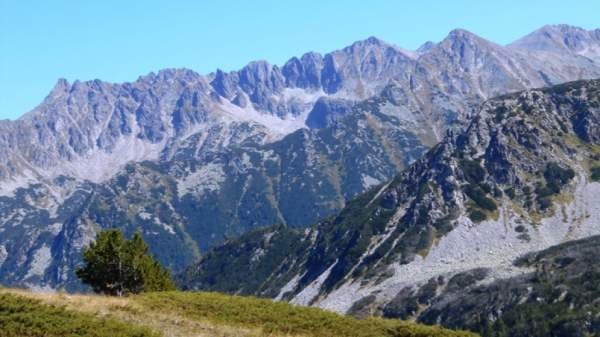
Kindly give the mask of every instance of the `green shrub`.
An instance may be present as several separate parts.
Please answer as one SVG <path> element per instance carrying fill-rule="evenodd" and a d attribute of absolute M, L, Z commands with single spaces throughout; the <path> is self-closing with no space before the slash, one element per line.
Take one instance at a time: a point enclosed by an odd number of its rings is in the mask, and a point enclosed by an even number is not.
<path fill-rule="evenodd" d="M 480 166 L 479 162 L 472 160 L 460 160 L 459 165 L 465 178 L 469 183 L 476 184 L 482 182 L 485 177 L 485 170 Z"/>
<path fill-rule="evenodd" d="M 471 210 L 470 210 L 468 215 L 471 220 L 475 223 L 477 223 L 483 221 L 487 219 L 487 215 L 482 211 L 478 209 L 473 209 Z"/>
<path fill-rule="evenodd" d="M 90 285 L 95 292 L 116 296 L 121 296 L 130 293 L 138 293 L 146 291 L 157 291 L 174 290 L 175 286 L 171 278 L 169 271 L 161 267 L 159 263 L 149 255 L 149 249 L 139 233 L 135 233 L 131 240 L 125 240 L 120 230 L 107 230 L 98 234 L 96 241 L 84 250 L 83 257 L 85 267 L 77 269 L 76 273 L 83 283 Z"/>
<path fill-rule="evenodd" d="M 560 193 L 563 186 L 567 184 L 575 175 L 575 172 L 570 168 L 563 168 L 555 163 L 548 163 L 543 173 L 546 183 L 547 184 L 537 183 L 535 188 L 536 200 L 540 210 L 544 210 L 549 209 L 552 205 L 552 201 L 551 196 Z"/>
<path fill-rule="evenodd" d="M 554 191 L 548 187 L 540 184 L 537 184 L 536 187 L 535 192 L 538 198 L 542 198 L 550 196 L 554 194 Z"/>
<path fill-rule="evenodd" d="M 591 180 L 596 182 L 600 181 L 600 166 L 596 166 L 591 168 Z"/>
<path fill-rule="evenodd" d="M 558 194 L 563 186 L 567 184 L 570 180 L 574 178 L 575 172 L 570 168 L 563 168 L 555 163 L 549 163 L 546 167 L 544 174 L 546 181 L 547 186 L 553 194 Z"/>
<path fill-rule="evenodd" d="M 407 319 L 414 315 L 419 309 L 419 304 L 417 298 L 414 296 L 403 297 L 395 298 L 390 302 L 383 308 L 383 313 L 384 317 L 393 318 Z"/>
<path fill-rule="evenodd" d="M 538 198 L 538 203 L 540 210 L 544 210 L 549 209 L 552 205 L 552 199 L 549 197 Z"/>
<path fill-rule="evenodd" d="M 551 196 L 555 194 L 555 192 L 550 188 L 541 184 L 537 184 L 535 189 L 535 193 L 537 197 L 537 202 L 539 206 L 540 210 L 545 210 L 551 207 L 552 205 L 552 201 Z"/>
<path fill-rule="evenodd" d="M 466 195 L 470 198 L 481 208 L 485 210 L 492 211 L 496 211 L 497 207 L 496 203 L 491 199 L 487 197 L 485 192 L 478 186 L 472 184 L 468 184 L 464 190 Z"/>

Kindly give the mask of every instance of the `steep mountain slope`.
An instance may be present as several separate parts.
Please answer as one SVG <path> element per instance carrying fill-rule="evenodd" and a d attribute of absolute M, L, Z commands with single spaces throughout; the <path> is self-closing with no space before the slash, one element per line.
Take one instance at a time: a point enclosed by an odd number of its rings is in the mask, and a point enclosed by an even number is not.
<path fill-rule="evenodd" d="M 6 230 L 0 238 L 0 245 L 5 251 L 0 272 L 6 284 L 18 284 L 24 280 L 29 285 L 78 287 L 72 271 L 80 260 L 80 251 L 93 237 L 98 227 L 119 227 L 129 235 L 140 229 L 161 262 L 178 272 L 199 258 L 199 249 L 207 249 L 217 239 L 256 227 L 279 223 L 299 227 L 342 209 L 346 200 L 368 188 L 384 181 L 425 152 L 432 142 L 426 132 L 415 131 L 418 122 L 409 123 L 390 100 L 394 91 L 390 87 L 384 95 L 358 105 L 353 113 L 332 127 L 313 131 L 299 130 L 274 143 L 263 144 L 250 138 L 229 150 L 212 150 L 212 141 L 206 140 L 206 148 L 182 147 L 170 159 L 159 163 L 148 161 L 130 165 L 105 183 L 79 182 L 63 175 L 55 180 L 53 189 L 75 190 L 56 205 L 52 189 L 40 183 L 19 191 L 13 198 L 0 197 L 0 210 L 6 224 L 22 224 Z M 15 241 L 16 236 L 29 239 Z"/>
<path fill-rule="evenodd" d="M 282 298 L 301 304 L 309 304 L 342 312 L 357 312 L 384 307 L 408 288 L 422 287 L 437 278 L 448 279 L 459 273 L 478 268 L 488 268 L 489 272 L 480 278 L 491 280 L 521 274 L 527 271 L 513 266 L 512 261 L 520 255 L 567 241 L 600 233 L 597 220 L 600 215 L 600 184 L 597 180 L 600 167 L 600 80 L 574 82 L 544 89 L 526 91 L 489 100 L 481 108 L 465 131 L 457 134 L 449 132 L 446 139 L 390 182 L 350 202 L 339 214 L 304 231 L 290 234 L 288 228 L 268 229 L 243 236 L 209 252 L 200 263 L 181 276 L 180 284 L 193 289 L 215 289 Z M 281 245 L 280 240 L 292 241 Z"/>
<path fill-rule="evenodd" d="M 129 233 L 140 229 L 161 261 L 177 271 L 198 258 L 199 252 L 223 240 L 225 236 L 238 234 L 257 227 L 279 223 L 300 228 L 339 211 L 350 198 L 390 179 L 442 138 L 447 129 L 460 128 L 468 123 L 474 107 L 492 95 L 581 78 L 600 77 L 600 66 L 593 60 L 573 62 L 573 55 L 548 51 L 555 62 L 538 62 L 518 48 L 502 47 L 462 30 L 455 30 L 444 40 L 412 53 L 372 37 L 328 54 L 308 53 L 279 67 L 258 60 L 238 71 L 201 75 L 186 69 L 167 70 L 141 77 L 132 83 L 115 84 L 98 81 L 68 83 L 62 79 L 39 107 L 16 121 L 0 121 L 0 282 L 54 287 L 75 286 L 72 269 L 79 261 L 80 251 L 101 227 L 119 227 Z M 579 43 L 593 48 L 593 39 Z"/>
<path fill-rule="evenodd" d="M 494 281 L 490 283 L 478 282 L 489 271 L 484 269 L 469 271 L 455 276 L 446 282 L 432 282 L 420 289 L 408 289 L 383 310 L 390 316 L 408 316 L 396 314 L 413 310 L 409 308 L 420 307 L 418 321 L 436 323 L 451 327 L 459 327 L 479 332 L 484 336 L 594 336 L 600 334 L 600 307 L 598 301 L 600 289 L 598 281 L 600 267 L 597 255 L 600 248 L 600 237 L 595 236 L 587 239 L 565 243 L 543 251 L 529 254 L 515 261 L 515 266 L 529 270 L 525 275 Z"/>

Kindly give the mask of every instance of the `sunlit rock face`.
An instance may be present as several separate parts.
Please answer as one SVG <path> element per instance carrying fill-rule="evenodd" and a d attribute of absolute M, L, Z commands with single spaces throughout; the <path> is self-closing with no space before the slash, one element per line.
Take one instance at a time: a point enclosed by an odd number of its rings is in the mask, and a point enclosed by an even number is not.
<path fill-rule="evenodd" d="M 117 227 L 129 234 L 139 229 L 160 261 L 178 272 L 197 259 L 201 252 L 231 236 L 265 225 L 282 224 L 299 229 L 340 211 L 351 198 L 388 181 L 442 139 L 447 131 L 460 130 L 469 124 L 480 103 L 496 95 L 583 78 L 600 77 L 597 55 L 598 32 L 562 26 L 541 28 L 550 31 L 554 43 L 563 35 L 564 46 L 548 48 L 547 34 L 537 32 L 504 48 L 463 30 L 454 30 L 440 43 L 428 43 L 414 53 L 372 37 L 328 54 L 307 53 L 278 67 L 258 60 L 237 71 L 201 75 L 186 69 L 169 69 L 146 75 L 131 83 L 107 83 L 99 80 L 70 83 L 62 79 L 37 108 L 15 121 L 0 121 L 0 282 L 42 287 L 79 287 L 72 274 L 83 248 L 100 228 Z M 581 120 L 582 127 L 593 131 L 593 124 Z"/>

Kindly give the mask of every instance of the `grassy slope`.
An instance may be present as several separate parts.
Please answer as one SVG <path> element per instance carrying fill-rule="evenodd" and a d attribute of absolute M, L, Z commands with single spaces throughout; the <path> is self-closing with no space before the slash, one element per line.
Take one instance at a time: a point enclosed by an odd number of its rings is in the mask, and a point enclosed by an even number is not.
<path fill-rule="evenodd" d="M 30 337 L 38 336 L 51 337 L 92 336 L 106 336 L 123 337 L 128 336 L 145 337 L 160 336 L 146 328 L 139 327 L 109 318 L 97 318 L 92 315 L 68 310 L 55 306 L 40 304 L 37 300 L 28 299 L 8 293 L 0 293 L 0 337 Z"/>
<path fill-rule="evenodd" d="M 386 336 L 395 337 L 476 336 L 469 333 L 451 331 L 394 320 L 375 319 L 359 320 L 312 308 L 298 307 L 283 303 L 253 298 L 230 296 L 213 293 L 193 293 L 173 292 L 148 294 L 123 298 L 110 298 L 98 296 L 34 293 L 24 291 L 2 289 L 0 293 L 0 337 L 75 336 L 166 336 L 249 336 L 294 337 L 307 336 L 373 337 Z"/>

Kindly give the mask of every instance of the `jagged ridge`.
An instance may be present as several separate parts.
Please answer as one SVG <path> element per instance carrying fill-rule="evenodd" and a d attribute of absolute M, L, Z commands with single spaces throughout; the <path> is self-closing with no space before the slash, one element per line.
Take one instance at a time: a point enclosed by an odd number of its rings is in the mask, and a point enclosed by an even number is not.
<path fill-rule="evenodd" d="M 372 37 L 326 55 L 309 53 L 280 67 L 257 61 L 238 71 L 201 75 L 186 69 L 166 70 L 144 76 L 131 83 L 115 84 L 98 81 L 68 83 L 60 80 L 41 106 L 15 122 L 0 122 L 0 280 L 12 284 L 55 287 L 73 286 L 72 267 L 77 264 L 81 247 L 88 243 L 100 227 L 118 227 L 128 232 L 140 230 L 162 262 L 177 270 L 198 257 L 199 251 L 221 241 L 225 235 L 237 234 L 262 225 L 278 223 L 301 227 L 338 211 L 348 199 L 393 176 L 443 137 L 445 130 L 459 128 L 470 120 L 471 110 L 488 96 L 573 79 L 600 76 L 600 68 L 591 58 L 577 54 L 542 52 L 526 47 L 502 47 L 462 30 L 455 30 L 442 41 L 413 54 Z M 13 237 L 25 238 L 15 245 Z M 585 41 L 593 48 L 594 39 Z"/>
<path fill-rule="evenodd" d="M 269 238 L 281 235 L 277 231 L 252 238 L 252 243 L 241 257 L 251 256 L 250 263 L 240 270 L 253 286 L 241 281 L 237 291 L 287 299 L 296 303 L 311 304 L 343 312 L 360 307 L 382 307 L 406 287 L 420 286 L 439 276 L 448 278 L 457 273 L 478 267 L 491 268 L 494 272 L 485 277 L 492 279 L 525 272 L 512 266 L 512 260 L 521 254 L 577 238 L 599 233 L 600 229 L 594 219 L 598 212 L 598 183 L 590 180 L 591 171 L 600 164 L 600 130 L 597 126 L 600 118 L 600 80 L 571 83 L 540 90 L 532 90 L 487 101 L 465 131 L 455 135 L 450 132 L 446 139 L 391 182 L 350 202 L 340 214 L 308 229 L 289 249 L 270 243 Z M 211 266 L 220 266 L 218 279 L 233 279 L 238 270 L 227 268 L 238 260 L 227 248 L 247 245 L 243 236 L 224 247 L 213 251 L 182 277 L 181 283 L 192 289 L 222 289 Z M 264 274 L 262 256 L 269 256 L 268 263 L 279 267 Z M 226 282 L 229 292 L 237 286 Z M 269 248 L 282 251 L 272 253 Z"/>

